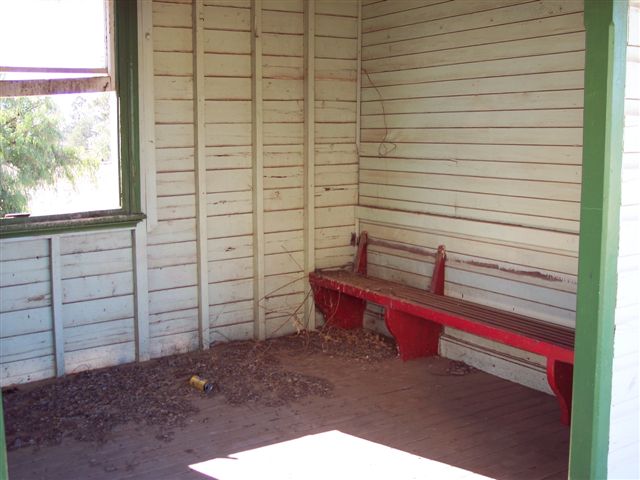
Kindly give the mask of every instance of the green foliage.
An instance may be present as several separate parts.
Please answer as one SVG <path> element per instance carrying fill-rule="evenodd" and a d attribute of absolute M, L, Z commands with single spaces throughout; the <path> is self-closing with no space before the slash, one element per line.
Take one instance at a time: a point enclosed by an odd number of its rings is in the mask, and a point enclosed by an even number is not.
<path fill-rule="evenodd" d="M 93 96 L 77 96 L 72 105 L 73 111 L 70 122 L 65 131 L 69 143 L 81 150 L 81 155 L 92 159 L 96 162 L 108 162 L 111 157 L 109 120 L 110 114 L 109 96 L 105 94 L 100 94 Z"/>
<path fill-rule="evenodd" d="M 12 97 L 0 99 L 0 214 L 27 211 L 30 193 L 40 188 L 54 185 L 60 179 L 67 179 L 73 184 L 79 177 L 88 172 L 96 172 L 100 159 L 93 154 L 92 139 L 102 138 L 91 129 L 91 123 L 100 120 L 83 115 L 80 106 L 74 109 L 74 117 L 69 127 L 65 126 L 57 106 L 50 97 Z M 109 152 L 108 140 L 106 140 L 106 156 Z M 105 146 L 97 148 L 105 153 Z M 96 126 L 109 124 L 103 121 Z"/>

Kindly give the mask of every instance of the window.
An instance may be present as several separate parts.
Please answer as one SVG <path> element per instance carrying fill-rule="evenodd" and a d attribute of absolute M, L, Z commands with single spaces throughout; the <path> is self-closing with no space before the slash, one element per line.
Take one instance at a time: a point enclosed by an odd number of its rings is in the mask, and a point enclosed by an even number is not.
<path fill-rule="evenodd" d="M 125 0 L 4 0 L 0 5 L 3 27 L 0 31 L 0 128 L 0 237 L 133 224 L 144 218 L 140 211 L 137 72 L 137 2 Z"/>

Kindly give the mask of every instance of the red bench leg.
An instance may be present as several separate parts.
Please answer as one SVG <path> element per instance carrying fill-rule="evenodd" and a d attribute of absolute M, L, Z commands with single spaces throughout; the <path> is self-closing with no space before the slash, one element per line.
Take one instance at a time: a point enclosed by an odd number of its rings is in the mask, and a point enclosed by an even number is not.
<path fill-rule="evenodd" d="M 547 361 L 547 378 L 550 386 L 557 398 L 561 411 L 561 422 L 566 425 L 569 425 L 571 416 L 572 394 L 573 365 L 568 363 L 562 362 L 549 358 Z"/>
<path fill-rule="evenodd" d="M 328 325 L 336 326 L 340 328 L 349 329 L 363 328 L 363 316 L 367 301 L 347 295 L 335 290 L 314 286 L 313 289 L 315 302 L 317 306 L 323 314 Z"/>
<path fill-rule="evenodd" d="M 442 326 L 437 323 L 399 311 L 393 309 L 387 308 L 385 314 L 385 320 L 387 327 L 396 340 L 402 361 L 416 358 L 437 355 L 438 353 L 439 338 L 442 331 Z"/>

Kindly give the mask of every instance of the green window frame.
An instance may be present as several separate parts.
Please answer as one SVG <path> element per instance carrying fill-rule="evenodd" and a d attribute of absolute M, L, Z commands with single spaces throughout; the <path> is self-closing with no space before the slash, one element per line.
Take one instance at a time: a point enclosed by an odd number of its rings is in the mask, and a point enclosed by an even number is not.
<path fill-rule="evenodd" d="M 120 192 L 121 208 L 113 210 L 94 211 L 46 216 L 13 218 L 0 218 L 0 238 L 41 235 L 118 227 L 132 227 L 145 218 L 141 208 L 141 182 L 139 136 L 138 58 L 137 17 L 137 1 L 115 0 L 113 4 L 114 25 L 115 89 L 118 101 L 118 109 L 120 181 Z"/>

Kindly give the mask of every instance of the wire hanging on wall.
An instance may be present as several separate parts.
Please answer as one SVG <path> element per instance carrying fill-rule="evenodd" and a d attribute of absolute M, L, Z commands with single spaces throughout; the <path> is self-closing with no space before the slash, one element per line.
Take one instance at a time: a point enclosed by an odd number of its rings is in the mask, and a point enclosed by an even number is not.
<path fill-rule="evenodd" d="M 382 116 L 384 128 L 384 135 L 382 141 L 378 147 L 378 155 L 382 157 L 388 156 L 391 153 L 397 148 L 397 144 L 392 142 L 387 141 L 389 133 L 389 129 L 387 125 L 386 113 L 384 106 L 384 101 L 381 93 L 378 87 L 374 83 L 371 78 L 369 73 L 366 69 L 362 68 L 362 71 L 366 76 L 370 84 L 375 90 L 378 96 L 378 100 L 380 104 L 382 112 Z"/>

